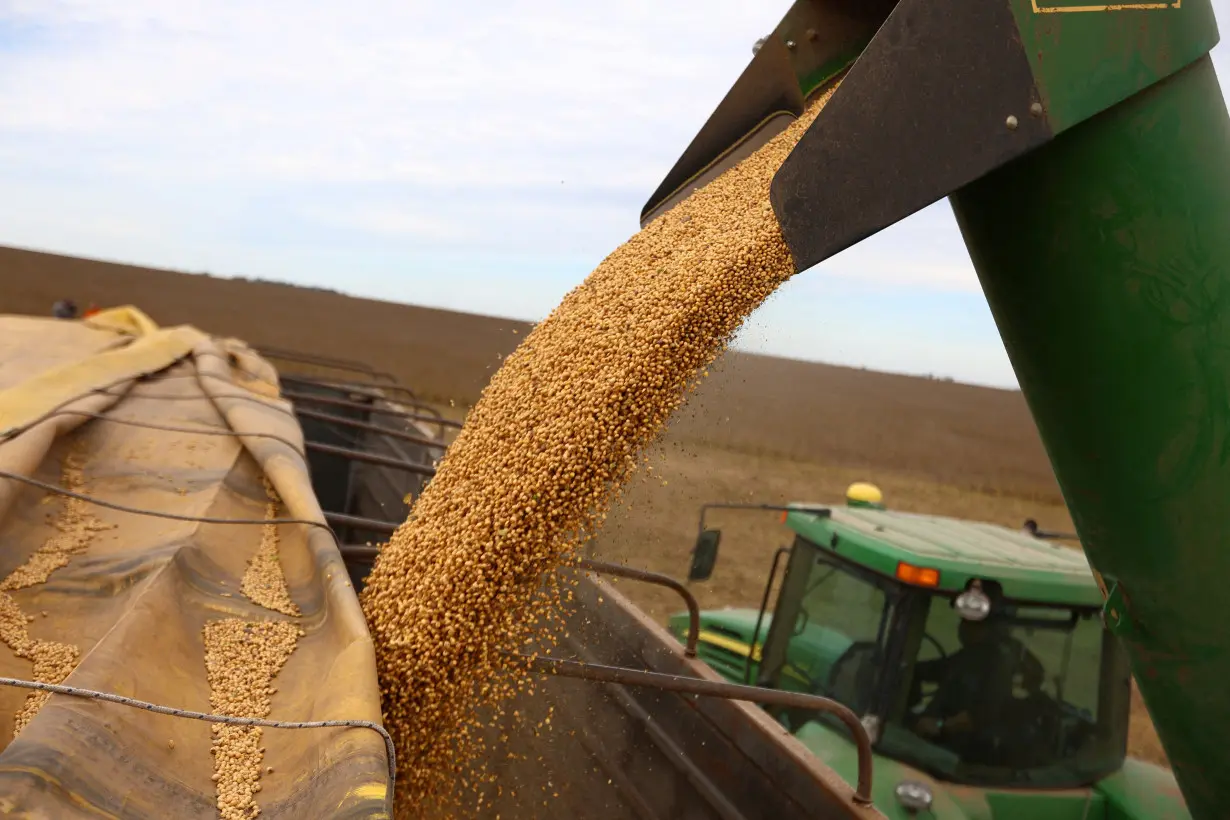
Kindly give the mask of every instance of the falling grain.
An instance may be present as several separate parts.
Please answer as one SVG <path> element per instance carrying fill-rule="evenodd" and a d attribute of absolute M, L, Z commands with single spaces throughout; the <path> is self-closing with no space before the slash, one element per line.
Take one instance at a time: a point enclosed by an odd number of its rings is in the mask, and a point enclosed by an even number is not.
<path fill-rule="evenodd" d="M 476 779 L 475 709 L 481 702 L 497 703 L 524 688 L 524 677 L 508 682 L 499 650 L 522 640 L 543 578 L 601 526 L 611 493 L 636 469 L 636 455 L 655 438 L 747 316 L 796 271 L 769 202 L 770 179 L 828 97 L 827 93 L 807 114 L 757 152 L 638 233 L 612 254 L 506 357 L 405 523 L 385 547 L 369 578 L 362 600 L 376 643 L 385 719 L 396 741 L 399 758 L 399 814 L 417 814 Z"/>

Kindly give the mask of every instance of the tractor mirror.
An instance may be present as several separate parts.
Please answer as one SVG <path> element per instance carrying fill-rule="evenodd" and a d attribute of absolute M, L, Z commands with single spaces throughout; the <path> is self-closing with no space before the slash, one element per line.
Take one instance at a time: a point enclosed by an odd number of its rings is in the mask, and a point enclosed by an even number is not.
<path fill-rule="evenodd" d="M 698 536 L 693 550 L 691 566 L 688 577 L 688 581 L 703 581 L 708 579 L 712 574 L 717 558 L 721 535 L 720 530 L 703 530 Z"/>

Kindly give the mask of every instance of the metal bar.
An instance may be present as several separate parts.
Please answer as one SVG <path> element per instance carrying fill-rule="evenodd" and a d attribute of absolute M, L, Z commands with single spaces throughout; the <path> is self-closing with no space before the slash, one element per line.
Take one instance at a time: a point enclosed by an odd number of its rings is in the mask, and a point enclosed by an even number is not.
<path fill-rule="evenodd" d="M 438 417 L 425 416 L 406 411 L 380 407 L 375 405 L 351 400 L 294 391 L 282 391 L 282 397 L 294 401 L 312 402 L 326 405 L 356 409 L 362 409 L 374 413 L 427 422 L 461 430 L 461 423 Z"/>
<path fill-rule="evenodd" d="M 782 556 L 790 553 L 790 547 L 779 547 L 775 552 L 771 566 L 771 570 L 766 584 L 756 622 L 752 635 L 752 639 L 746 659 L 744 673 L 744 682 L 750 685 L 752 676 L 752 665 L 756 647 L 760 641 L 759 632 L 771 593 L 772 586 L 777 574 L 779 563 Z"/>
<path fill-rule="evenodd" d="M 281 378 L 284 383 L 325 388 L 331 390 L 369 398 L 375 401 L 397 402 L 413 409 L 422 411 L 436 420 L 443 418 L 439 411 L 419 400 L 411 390 L 392 385 L 383 387 L 366 383 L 332 379 L 316 379 L 290 374 Z M 385 390 L 398 390 L 406 394 L 406 398 L 393 399 L 386 395 Z"/>
<path fill-rule="evenodd" d="M 784 505 L 743 503 L 709 503 L 701 506 L 699 520 L 699 532 L 704 532 L 706 513 L 710 510 L 718 509 L 739 510 L 770 511 L 788 512 L 793 511 L 802 511 L 822 515 L 828 515 L 831 511 L 828 506 Z"/>
<path fill-rule="evenodd" d="M 413 402 L 418 402 L 418 396 L 410 389 L 394 384 L 383 384 L 378 382 L 317 378 L 300 375 L 289 375 L 282 377 L 282 381 L 300 384 L 347 389 L 352 388 L 357 388 L 365 390 L 378 390 L 382 393 L 389 391 L 396 391 L 408 397 Z"/>
<path fill-rule="evenodd" d="M 362 563 L 373 563 L 381 552 L 379 547 L 367 545 L 347 544 L 340 547 L 343 557 Z M 372 519 L 361 518 L 353 516 L 342 516 L 348 519 L 355 519 L 355 521 L 341 522 L 356 526 L 375 529 L 378 524 L 381 531 L 391 534 L 396 531 L 397 525 L 389 524 Z M 326 519 L 332 521 L 331 514 L 326 514 Z"/>
<path fill-rule="evenodd" d="M 353 460 L 396 469 L 427 476 L 435 476 L 435 468 L 384 456 L 318 442 L 308 441 L 305 445 L 307 450 L 335 455 Z"/>
<path fill-rule="evenodd" d="M 606 574 L 636 580 L 669 588 L 677 592 L 684 600 L 689 613 L 689 630 L 685 647 L 685 654 L 690 657 L 696 657 L 696 648 L 699 637 L 699 605 L 695 598 L 685 586 L 669 576 L 644 570 L 598 561 L 583 559 L 575 565 L 582 570 Z M 380 551 L 379 547 L 363 545 L 345 545 L 341 548 L 343 557 L 362 562 L 374 562 Z M 390 524 L 387 532 L 392 533 L 397 528 Z"/>
<path fill-rule="evenodd" d="M 447 443 L 441 440 L 415 435 L 379 425 L 346 418 L 304 408 L 296 407 L 295 412 L 305 417 L 341 426 L 370 431 L 419 445 L 443 449 L 447 448 Z"/>
<path fill-rule="evenodd" d="M 584 559 L 577 562 L 576 566 L 585 571 L 600 573 L 636 580 L 672 589 L 683 598 L 689 613 L 689 630 L 685 647 L 685 655 L 695 658 L 700 626 L 698 602 L 687 588 L 675 579 L 659 573 L 598 561 Z M 363 545 L 344 545 L 341 549 L 344 557 L 361 562 L 374 562 L 380 551 L 379 547 Z M 397 528 L 390 524 L 387 532 L 392 533 Z"/>
<path fill-rule="evenodd" d="M 279 348 L 262 346 L 251 348 L 264 358 L 272 358 L 312 365 L 322 366 L 340 370 L 345 370 L 362 373 L 377 378 L 385 379 L 395 383 L 396 379 L 393 375 L 384 371 L 378 371 L 363 363 L 357 361 L 330 357 Z"/>
<path fill-rule="evenodd" d="M 349 526 L 389 535 L 393 534 L 399 525 L 385 521 L 347 514 L 332 512 L 324 512 L 325 519 L 331 525 Z M 349 556 L 358 560 L 368 560 L 366 551 L 371 551 L 369 560 L 374 560 L 379 548 L 355 545 L 342 545 L 340 549 L 344 557 Z"/>
<path fill-rule="evenodd" d="M 871 805 L 873 756 L 870 738 L 856 715 L 847 707 L 835 701 L 815 695 L 624 668 L 585 663 L 556 658 L 509 653 L 519 659 L 524 660 L 539 671 L 558 676 L 626 685 L 650 687 L 662 690 L 824 712 L 836 716 L 851 732 L 857 749 L 858 772 L 855 802 Z"/>
<path fill-rule="evenodd" d="M 601 573 L 640 581 L 672 589 L 684 599 L 689 613 L 689 630 L 685 647 L 685 655 L 695 658 L 700 626 L 699 617 L 699 606 L 694 596 L 684 585 L 672 577 L 654 572 L 601 561 L 582 559 L 575 564 L 582 570 Z"/>

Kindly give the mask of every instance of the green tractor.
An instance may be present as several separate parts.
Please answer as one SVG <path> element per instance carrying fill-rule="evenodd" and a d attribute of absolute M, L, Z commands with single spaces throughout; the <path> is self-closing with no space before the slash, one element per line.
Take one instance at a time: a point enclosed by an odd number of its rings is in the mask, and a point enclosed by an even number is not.
<path fill-rule="evenodd" d="M 1028 522 L 1021 532 L 990 524 L 887 511 L 873 485 L 853 485 L 844 506 L 710 505 L 780 511 L 795 540 L 776 554 L 759 610 L 728 608 L 701 612 L 697 655 L 729 681 L 822 695 L 841 702 L 860 716 L 875 745 L 875 804 L 890 817 L 930 817 L 939 820 L 1129 820 L 1191 817 L 1173 776 L 1163 768 L 1126 757 L 1132 676 L 1127 651 L 1101 622 L 1105 596 L 1082 551 L 1061 546 Z M 856 775 L 856 750 L 849 733 L 832 715 L 793 709 L 770 709 L 771 715 L 848 782 Z M 705 527 L 703 510 L 689 581 L 705 581 L 714 570 L 721 533 Z M 670 630 L 682 640 L 690 626 L 687 613 L 671 617 Z M 782 558 L 786 565 L 773 611 L 766 611 Z"/>

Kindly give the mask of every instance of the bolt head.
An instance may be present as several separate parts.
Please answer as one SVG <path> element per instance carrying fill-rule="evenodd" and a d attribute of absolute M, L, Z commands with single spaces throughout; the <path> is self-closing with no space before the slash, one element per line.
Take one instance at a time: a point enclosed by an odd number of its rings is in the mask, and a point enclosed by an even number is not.
<path fill-rule="evenodd" d="M 794 40 L 787 40 L 786 43 L 787 48 L 792 50 L 796 48 L 796 44 Z"/>
<path fill-rule="evenodd" d="M 930 811 L 934 798 L 930 787 L 923 783 L 915 781 L 903 781 L 897 785 L 894 791 L 899 803 L 910 813 Z"/>
<path fill-rule="evenodd" d="M 1043 105 L 1039 102 L 1033 102 L 1030 107 L 1030 114 L 1035 117 L 1040 117 L 1043 113 Z"/>
<path fill-rule="evenodd" d="M 1010 130 L 1016 130 L 1019 124 L 1017 117 L 1013 115 L 1009 115 L 1006 119 L 1005 123 L 1007 128 Z"/>

